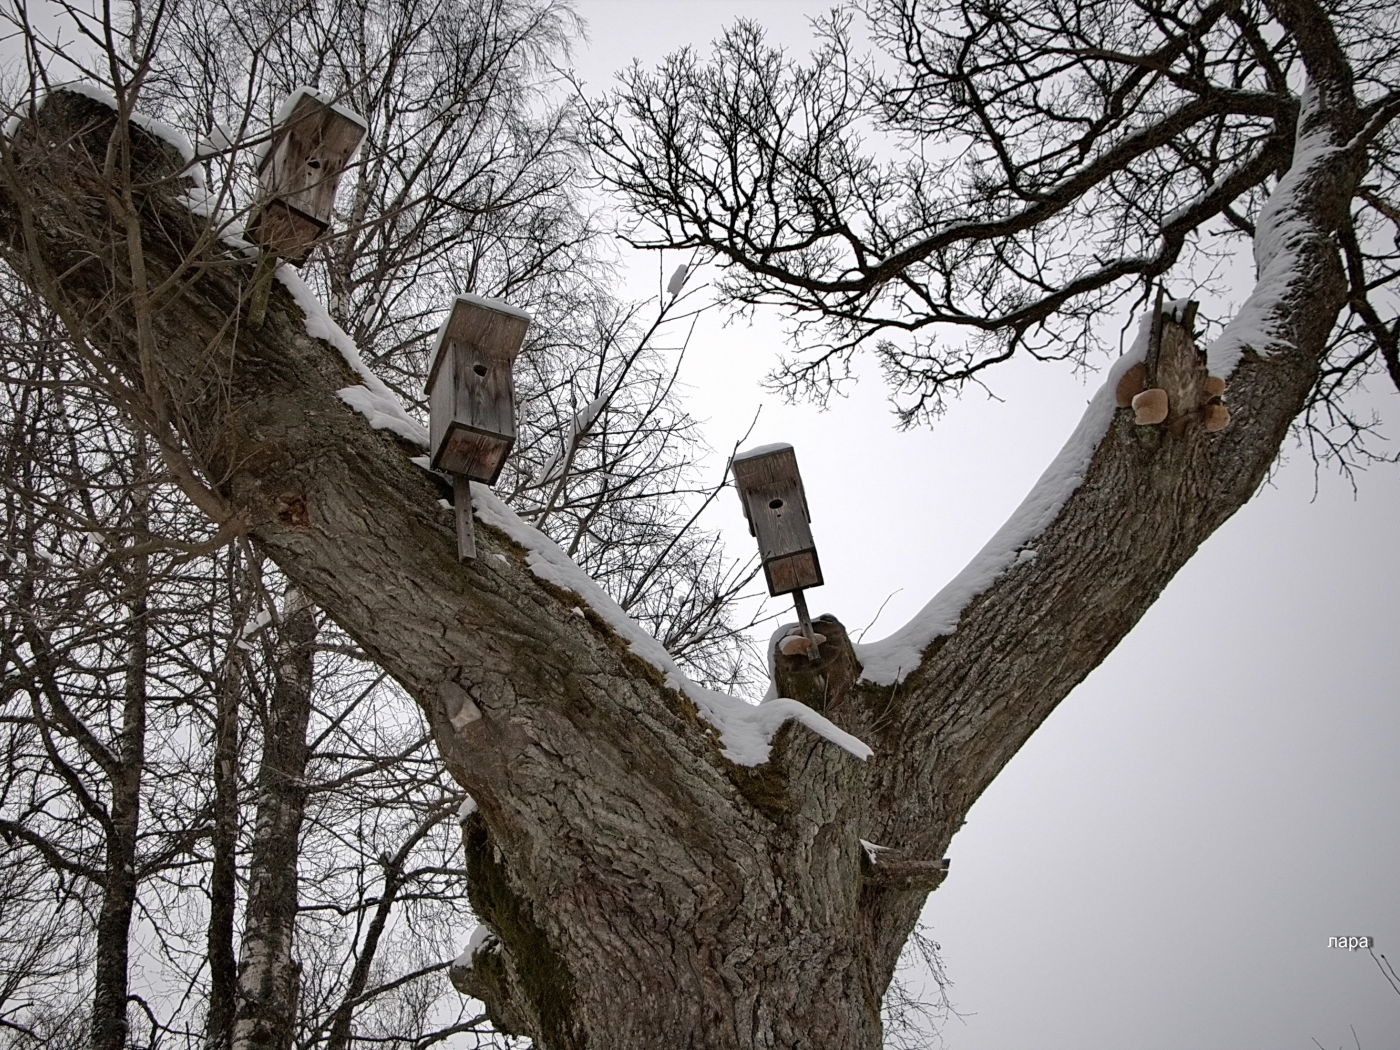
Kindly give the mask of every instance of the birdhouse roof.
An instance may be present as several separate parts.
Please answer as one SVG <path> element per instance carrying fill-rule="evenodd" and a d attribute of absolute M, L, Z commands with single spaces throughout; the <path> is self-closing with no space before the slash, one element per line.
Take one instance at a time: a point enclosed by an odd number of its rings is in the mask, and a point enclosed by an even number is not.
<path fill-rule="evenodd" d="M 311 86 L 303 85 L 296 88 L 280 106 L 273 119 L 271 132 L 268 138 L 257 145 L 253 153 L 260 173 L 266 164 L 274 145 L 279 139 L 279 131 L 292 117 L 303 98 L 309 98 L 341 118 L 359 127 L 362 135 L 368 132 L 368 121 L 353 110 L 335 103 L 330 96 Z"/>
<path fill-rule="evenodd" d="M 765 456 L 786 450 L 792 450 L 793 446 L 788 443 L 779 443 L 767 444 L 738 452 L 732 457 L 732 463 Z"/>
<path fill-rule="evenodd" d="M 274 118 L 274 126 L 282 124 L 292 116 L 301 98 L 306 95 L 326 106 L 338 115 L 356 124 L 367 131 L 368 124 L 366 119 L 354 111 L 335 103 L 329 96 L 313 86 L 303 85 L 296 88 L 282 104 Z"/>
<path fill-rule="evenodd" d="M 786 443 L 772 443 L 736 453 L 731 460 L 731 469 L 742 497 L 744 493 L 774 485 L 782 486 L 795 485 L 802 501 L 805 516 L 810 522 L 810 513 L 793 446 Z M 747 497 L 741 499 L 745 515 L 752 523 Z"/>
<path fill-rule="evenodd" d="M 440 326 L 435 340 L 432 362 L 425 387 L 431 389 L 449 339 L 471 344 L 513 360 L 522 343 L 533 317 L 527 312 L 500 300 L 460 292 L 454 299 L 448 312 Z"/>

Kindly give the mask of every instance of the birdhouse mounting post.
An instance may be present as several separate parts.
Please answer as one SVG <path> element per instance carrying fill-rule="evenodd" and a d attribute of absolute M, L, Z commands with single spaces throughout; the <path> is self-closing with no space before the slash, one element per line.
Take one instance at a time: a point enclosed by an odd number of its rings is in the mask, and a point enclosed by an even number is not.
<path fill-rule="evenodd" d="M 473 520 L 470 493 L 470 480 L 462 475 L 453 475 L 454 514 L 458 544 L 458 558 L 462 561 L 473 560 L 476 556 Z"/>
<path fill-rule="evenodd" d="M 264 251 L 260 253 L 254 275 L 246 323 L 254 330 L 260 330 L 265 319 L 272 281 L 276 270 L 281 260 L 276 251 Z"/>
<path fill-rule="evenodd" d="M 797 589 L 792 592 L 794 604 L 799 620 L 799 624 L 802 635 L 809 643 L 809 658 L 815 660 L 818 656 L 819 644 L 815 633 L 802 589 Z"/>
<path fill-rule="evenodd" d="M 1145 360 L 1145 388 L 1151 388 L 1157 386 L 1157 374 L 1161 345 L 1165 288 L 1160 282 L 1154 303 L 1148 350 Z"/>

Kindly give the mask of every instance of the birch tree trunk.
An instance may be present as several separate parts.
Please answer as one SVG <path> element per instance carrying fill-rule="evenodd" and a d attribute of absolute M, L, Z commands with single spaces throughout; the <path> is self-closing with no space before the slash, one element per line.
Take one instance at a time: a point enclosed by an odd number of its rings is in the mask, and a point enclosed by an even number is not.
<path fill-rule="evenodd" d="M 141 779 L 145 767 L 150 571 L 149 556 L 137 553 L 129 559 L 127 577 L 129 593 L 127 622 L 124 626 L 126 659 L 120 710 L 120 731 L 114 748 L 106 754 L 104 763 L 110 788 L 109 819 L 105 823 L 105 864 L 101 904 L 96 927 L 95 975 L 91 1035 L 92 1050 L 125 1050 L 127 1043 L 128 962 L 130 929 L 137 889 L 137 841 L 141 811 Z M 133 495 L 134 511 L 130 525 L 141 534 L 149 528 L 145 507 L 149 474 L 144 461 L 147 440 L 138 437 L 138 468 L 134 473 L 140 487 Z"/>
<path fill-rule="evenodd" d="M 258 775 L 258 808 L 249 866 L 249 893 L 238 980 L 238 1004 L 232 1044 L 235 1050 L 289 1050 L 295 1029 L 300 971 L 291 954 L 298 902 L 297 865 L 300 832 L 306 802 L 307 730 L 311 710 L 316 629 L 315 608 L 296 590 L 288 592 L 277 631 L 274 685 L 266 712 L 262 757 Z"/>
<path fill-rule="evenodd" d="M 755 767 L 734 763 L 692 699 L 632 649 L 588 599 L 536 574 L 542 557 L 486 521 L 477 521 L 477 560 L 459 563 L 446 489 L 410 459 L 422 451 L 367 422 L 336 395 L 359 380 L 335 348 L 308 335 L 302 310 L 275 285 L 263 328 L 252 337 L 238 327 L 253 266 L 201 238 L 201 223 L 175 200 L 177 163 L 156 179 L 160 144 L 127 130 L 134 179 L 153 187 L 141 197 L 141 256 L 155 303 L 144 325 L 129 307 L 129 233 L 112 220 L 103 166 L 112 119 L 75 98 L 47 107 L 7 151 L 0 225 L 14 266 L 81 330 L 114 390 L 206 488 L 189 490 L 211 513 L 239 526 L 423 706 L 449 769 L 479 806 L 465 827 L 469 892 L 491 934 L 456 975 L 505 1030 L 530 1034 L 541 1048 L 867 1048 L 881 1044 L 880 999 L 927 894 L 943 877 L 942 855 L 972 803 L 1051 710 L 1124 636 L 1202 541 L 1255 492 L 1312 385 L 1319 356 L 1346 294 L 1333 239 L 1364 166 L 1347 67 L 1304 10 L 1295 20 L 1315 89 L 1298 133 L 1324 137 L 1332 148 L 1309 154 L 1279 212 L 1291 277 L 1267 316 L 1287 345 L 1266 357 L 1248 351 L 1229 379 L 1231 427 L 1214 434 L 1203 426 L 1203 371 L 1187 332 L 1165 320 L 1162 338 L 1187 378 L 1165 424 L 1140 429 L 1126 407 L 1111 416 L 1078 483 L 1034 539 L 1035 557 L 1013 563 L 956 612 L 956 631 L 932 637 L 892 685 L 862 680 L 860 660 L 836 620 L 820 620 L 821 658 L 777 657 L 777 687 L 874 748 L 866 762 L 790 720 L 775 734 L 768 761 Z M 248 972 L 270 980 L 281 952 L 268 935 Z M 861 840 L 887 847 L 872 861 Z"/>
<path fill-rule="evenodd" d="M 234 950 L 234 929 L 237 899 L 237 867 L 239 748 L 238 719 L 242 686 L 242 662 L 232 645 L 226 655 L 216 699 L 214 765 L 213 775 L 215 799 L 211 833 L 210 912 L 207 942 L 210 974 L 210 990 L 206 1026 L 206 1044 L 209 1050 L 230 1050 L 236 1005 L 237 965 Z"/>

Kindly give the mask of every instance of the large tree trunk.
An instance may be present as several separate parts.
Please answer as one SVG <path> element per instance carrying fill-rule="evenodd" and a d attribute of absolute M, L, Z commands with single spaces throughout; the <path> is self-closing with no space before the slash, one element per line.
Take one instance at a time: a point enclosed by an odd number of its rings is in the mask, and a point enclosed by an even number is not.
<path fill-rule="evenodd" d="M 1314 160 L 1300 179 L 1288 246 L 1299 274 L 1273 316 L 1293 345 L 1267 357 L 1249 354 L 1230 378 L 1231 428 L 1213 435 L 1202 427 L 1197 373 L 1167 424 L 1145 433 L 1124 409 L 1114 416 L 1078 486 L 1034 541 L 1035 557 L 1011 567 L 959 610 L 955 632 L 933 639 L 894 685 L 859 680 L 859 660 L 836 621 L 820 621 L 821 659 L 778 658 L 778 687 L 875 748 L 867 762 L 790 722 L 778 732 L 768 762 L 753 768 L 731 762 L 690 698 L 632 650 L 585 599 L 535 575 L 539 557 L 484 521 L 477 522 L 477 560 L 459 564 L 446 488 L 409 459 L 422 451 L 368 425 L 335 394 L 358 380 L 332 346 L 308 336 L 300 309 L 275 286 L 265 325 L 254 338 L 237 329 L 251 265 L 198 243 L 199 223 L 157 189 L 144 198 L 140 258 L 160 299 L 144 329 L 126 304 L 132 269 L 100 175 L 81 154 L 105 155 L 105 136 L 63 140 L 59 116 L 99 123 L 102 114 L 70 102 L 45 108 L 54 125 L 21 132 L 0 215 L 14 265 L 79 327 L 171 450 L 186 453 L 213 491 L 202 505 L 241 520 L 254 541 L 423 705 L 449 769 L 480 807 L 467 824 L 469 887 L 477 913 L 492 932 L 458 976 L 507 1028 L 532 1034 L 541 1048 L 874 1048 L 881 1042 L 880 999 L 927 893 L 943 876 L 939 860 L 973 801 L 1056 704 L 1113 648 L 1202 541 L 1253 494 L 1312 384 L 1319 352 L 1345 295 L 1330 236 L 1358 178 L 1360 159 L 1344 149 Z M 1349 86 L 1331 78 L 1303 123 L 1343 144 L 1356 131 Z M 1185 332 L 1167 336 L 1187 366 L 1199 368 Z M 149 180 L 157 144 L 132 157 Z M 861 839 L 889 848 L 871 863 Z M 43 148 L 23 151 L 24 134 L 39 135 Z"/>

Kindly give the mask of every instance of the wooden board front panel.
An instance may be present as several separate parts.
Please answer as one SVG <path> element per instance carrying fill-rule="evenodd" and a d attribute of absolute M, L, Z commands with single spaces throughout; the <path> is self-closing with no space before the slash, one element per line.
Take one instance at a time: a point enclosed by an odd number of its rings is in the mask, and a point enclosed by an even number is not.
<path fill-rule="evenodd" d="M 485 432 L 454 422 L 448 429 L 444 439 L 432 462 L 433 468 L 488 484 L 493 484 L 497 481 L 514 442 L 513 438 Z"/>
<path fill-rule="evenodd" d="M 513 440 L 516 434 L 514 395 L 511 361 L 483 346 L 449 339 L 454 375 L 454 419 L 482 431 L 498 434 Z"/>
<path fill-rule="evenodd" d="M 761 560 L 766 561 L 814 548 L 814 542 L 800 485 L 791 479 L 784 479 L 743 493 L 747 514 L 759 545 Z"/>
<path fill-rule="evenodd" d="M 823 581 L 815 548 L 763 563 L 770 594 L 775 596 L 795 590 L 821 586 Z"/>

